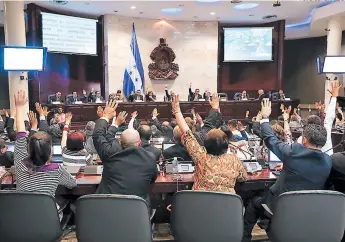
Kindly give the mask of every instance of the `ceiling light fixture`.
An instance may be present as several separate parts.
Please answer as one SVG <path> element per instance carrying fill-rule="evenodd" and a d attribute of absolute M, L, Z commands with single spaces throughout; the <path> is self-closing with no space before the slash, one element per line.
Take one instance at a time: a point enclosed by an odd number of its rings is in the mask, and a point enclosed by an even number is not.
<path fill-rule="evenodd" d="M 129 8 L 133 9 L 136 9 L 136 6 L 132 6 Z"/>
<path fill-rule="evenodd" d="M 216 13 L 215 12 L 211 12 L 210 15 L 215 15 Z"/>
<path fill-rule="evenodd" d="M 260 5 L 257 3 L 241 3 L 243 4 L 234 5 L 236 6 L 232 7 L 238 10 L 242 10 L 251 9 L 256 7 Z"/>
<path fill-rule="evenodd" d="M 184 9 L 178 8 L 163 8 L 165 9 L 161 9 L 160 11 L 165 14 L 178 14 L 184 11 L 182 10 Z"/>

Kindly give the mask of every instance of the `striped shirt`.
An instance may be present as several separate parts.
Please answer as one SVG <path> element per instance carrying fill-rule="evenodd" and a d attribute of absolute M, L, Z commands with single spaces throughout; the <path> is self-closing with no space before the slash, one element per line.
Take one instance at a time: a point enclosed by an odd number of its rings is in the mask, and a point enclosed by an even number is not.
<path fill-rule="evenodd" d="M 76 186 L 76 179 L 69 174 L 63 167 L 57 164 L 53 164 L 41 167 L 41 171 L 29 171 L 23 161 L 28 158 L 28 154 L 27 147 L 28 145 L 26 137 L 18 135 L 15 143 L 14 160 L 15 167 L 17 184 L 16 188 L 20 191 L 31 192 L 37 192 L 50 195 L 55 197 L 55 193 L 59 184 L 68 188 L 72 188 Z M 45 169 L 45 167 L 49 167 L 49 169 Z"/>
<path fill-rule="evenodd" d="M 85 149 L 78 151 L 72 151 L 67 149 L 67 147 L 63 147 L 62 150 L 62 160 L 64 165 L 67 166 L 81 166 L 92 165 L 92 157 Z"/>

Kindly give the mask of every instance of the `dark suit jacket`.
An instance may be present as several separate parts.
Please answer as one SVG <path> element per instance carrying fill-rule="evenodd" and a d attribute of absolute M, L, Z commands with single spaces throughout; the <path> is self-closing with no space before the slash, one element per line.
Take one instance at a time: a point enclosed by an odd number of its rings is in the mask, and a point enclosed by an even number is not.
<path fill-rule="evenodd" d="M 332 162 L 332 169 L 329 177 L 327 183 L 327 188 L 331 188 L 335 190 L 340 192 L 345 193 L 345 152 L 338 152 L 340 153 L 335 153 L 331 156 Z"/>
<path fill-rule="evenodd" d="M 91 98 L 91 102 L 96 102 L 97 97 L 96 96 L 92 96 Z M 102 96 L 101 97 L 100 95 L 100 99 L 103 103 L 104 99 Z"/>
<path fill-rule="evenodd" d="M 163 155 L 164 159 L 171 159 L 175 157 L 180 157 L 185 161 L 192 161 L 192 159 L 189 154 L 186 148 L 181 142 L 177 142 L 175 145 L 163 151 Z"/>
<path fill-rule="evenodd" d="M 165 91 L 166 101 L 171 101 L 171 96 L 166 88 Z"/>
<path fill-rule="evenodd" d="M 194 101 L 195 97 L 195 93 L 193 93 L 191 88 L 189 88 L 189 101 Z M 198 94 L 197 100 L 198 98 L 198 100 L 203 98 L 201 94 Z"/>
<path fill-rule="evenodd" d="M 204 92 L 203 97 L 204 100 L 205 98 L 205 101 L 209 101 L 212 97 L 212 96 L 211 92 L 208 96 L 206 92 Z"/>
<path fill-rule="evenodd" d="M 285 94 L 279 94 L 278 92 L 278 97 L 277 95 L 278 100 L 283 100 L 281 101 L 285 100 Z"/>
<path fill-rule="evenodd" d="M 152 154 L 141 147 L 130 147 L 123 149 L 114 137 L 118 129 L 114 126 L 110 126 L 107 133 L 108 122 L 100 118 L 96 123 L 93 135 L 93 142 L 96 150 L 103 164 L 103 173 L 100 185 L 97 190 L 97 194 L 112 194 L 135 195 L 146 199 L 150 184 L 156 180 L 158 172 L 155 159 Z"/>
<path fill-rule="evenodd" d="M 139 100 L 144 101 L 143 95 L 139 95 L 139 96 L 138 98 L 136 94 L 133 95 L 131 95 L 128 97 L 128 101 L 130 102 L 134 102 L 135 100 Z"/>
<path fill-rule="evenodd" d="M 0 166 L 4 166 L 6 168 L 11 168 L 14 164 L 14 156 L 13 152 L 9 151 L 6 152 L 2 154 L 0 154 Z"/>
<path fill-rule="evenodd" d="M 56 102 L 60 102 L 63 103 L 64 102 L 61 96 L 59 99 L 55 96 L 52 96 L 50 99 L 50 103 Z"/>
<path fill-rule="evenodd" d="M 75 101 L 73 97 L 74 96 L 69 96 L 67 102 L 67 104 L 73 104 Z M 76 101 L 80 101 L 84 102 L 87 98 L 87 96 L 82 96 L 84 97 L 79 97 L 75 98 L 78 100 Z"/>
<path fill-rule="evenodd" d="M 281 141 L 277 138 L 269 123 L 266 122 L 261 124 L 261 133 L 267 147 L 270 150 L 283 162 L 284 166 L 280 176 L 277 181 L 270 189 L 273 194 L 273 201 L 269 201 L 270 208 L 274 208 L 276 200 L 280 194 L 291 191 L 310 190 L 320 190 L 324 189 L 326 181 L 330 173 L 332 167 L 331 158 L 320 150 L 307 149 L 304 145 L 296 143 L 291 145 Z"/>
<path fill-rule="evenodd" d="M 151 144 L 147 141 L 142 140 L 142 148 L 143 148 L 147 151 L 153 154 L 155 158 L 155 161 L 159 161 L 160 158 L 162 153 L 160 149 L 157 148 Z"/>

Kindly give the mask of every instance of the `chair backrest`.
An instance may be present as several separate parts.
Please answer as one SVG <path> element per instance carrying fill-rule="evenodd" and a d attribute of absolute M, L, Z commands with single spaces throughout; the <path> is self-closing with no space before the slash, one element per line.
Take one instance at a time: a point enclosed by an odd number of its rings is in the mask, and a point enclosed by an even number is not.
<path fill-rule="evenodd" d="M 300 191 L 298 192 L 288 192 L 283 194 L 278 198 L 270 229 L 270 238 L 273 241 L 288 242 L 327 242 L 337 242 L 341 241 L 345 227 L 345 195 L 341 193 L 332 191 Z"/>
<path fill-rule="evenodd" d="M 274 92 L 271 94 L 271 98 L 273 101 L 278 100 L 278 92 Z"/>
<path fill-rule="evenodd" d="M 87 195 L 77 199 L 76 216 L 76 228 L 77 238 L 79 242 L 109 241 L 116 242 L 151 242 L 152 238 L 151 233 L 151 227 L 148 208 L 145 200 L 136 196 L 112 195 Z"/>
<path fill-rule="evenodd" d="M 29 242 L 53 242 L 58 241 L 62 234 L 58 212 L 54 198 L 48 195 L 30 192 L 8 191 L 0 191 L 0 235 L 1 241 L 22 242 L 22 241 Z"/>
<path fill-rule="evenodd" d="M 71 98 L 73 95 L 74 94 L 69 94 L 65 96 L 67 97 L 65 98 L 67 103 L 68 100 L 70 96 Z"/>
<path fill-rule="evenodd" d="M 223 242 L 240 242 L 243 234 L 243 206 L 241 198 L 236 194 L 199 191 L 182 191 L 174 194 L 172 203 L 171 226 L 174 238 L 179 242 L 208 242 L 212 241 Z"/>
<path fill-rule="evenodd" d="M 225 93 L 218 93 L 218 94 L 220 101 L 228 101 L 228 95 Z"/>
<path fill-rule="evenodd" d="M 235 93 L 234 96 L 234 100 L 240 100 L 241 98 L 242 93 Z"/>
<path fill-rule="evenodd" d="M 57 94 L 51 94 L 49 95 L 48 95 L 47 99 L 47 103 L 50 103 L 51 102 L 51 98 L 55 96 Z"/>

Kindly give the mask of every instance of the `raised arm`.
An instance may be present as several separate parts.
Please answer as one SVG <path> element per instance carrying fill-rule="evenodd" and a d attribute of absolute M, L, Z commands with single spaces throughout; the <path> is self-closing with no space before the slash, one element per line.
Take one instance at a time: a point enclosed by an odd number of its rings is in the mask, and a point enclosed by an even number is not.
<path fill-rule="evenodd" d="M 37 114 L 32 111 L 31 110 L 28 114 L 28 116 L 31 127 L 30 131 L 29 136 L 30 137 L 37 132 L 38 128 L 38 121 L 36 115 Z"/>
<path fill-rule="evenodd" d="M 136 118 L 138 114 L 138 112 L 136 111 L 131 114 L 131 119 L 128 125 L 128 129 L 135 129 L 134 125 Z"/>
<path fill-rule="evenodd" d="M 171 98 L 171 97 L 168 91 L 168 89 L 166 85 L 165 88 L 165 94 L 169 101 Z"/>
<path fill-rule="evenodd" d="M 212 109 L 209 112 L 207 117 L 204 122 L 204 123 L 200 132 L 201 139 L 204 140 L 206 136 L 207 133 L 212 129 L 217 127 L 218 126 L 216 125 L 221 123 L 221 113 L 217 110 L 219 110 L 219 98 L 217 94 L 213 94 L 212 96 L 212 100 L 209 101 L 210 105 Z"/>
<path fill-rule="evenodd" d="M 93 135 L 93 142 L 96 150 L 100 157 L 103 162 L 111 155 L 118 152 L 121 148 L 119 144 L 116 142 L 108 142 L 105 136 L 106 136 L 108 124 L 110 119 L 114 118 L 116 114 L 115 110 L 117 106 L 117 103 L 113 100 L 107 102 L 106 106 L 103 112 L 103 117 L 97 120 L 96 119 L 96 123 Z"/>
<path fill-rule="evenodd" d="M 66 147 L 67 140 L 68 134 L 70 130 L 69 128 L 71 123 L 72 117 L 72 113 L 70 112 L 68 113 L 66 113 L 65 118 L 65 125 L 63 129 L 62 137 L 61 142 L 61 148 L 64 149 L 62 148 Z"/>
<path fill-rule="evenodd" d="M 262 116 L 262 120 L 260 121 L 261 125 L 261 131 L 262 137 L 268 149 L 272 151 L 280 160 L 284 162 L 285 161 L 285 157 L 290 156 L 292 152 L 292 146 L 278 139 L 271 127 L 269 123 L 269 117 L 271 113 L 271 102 L 267 99 L 263 99 L 262 104 L 261 114 Z"/>

